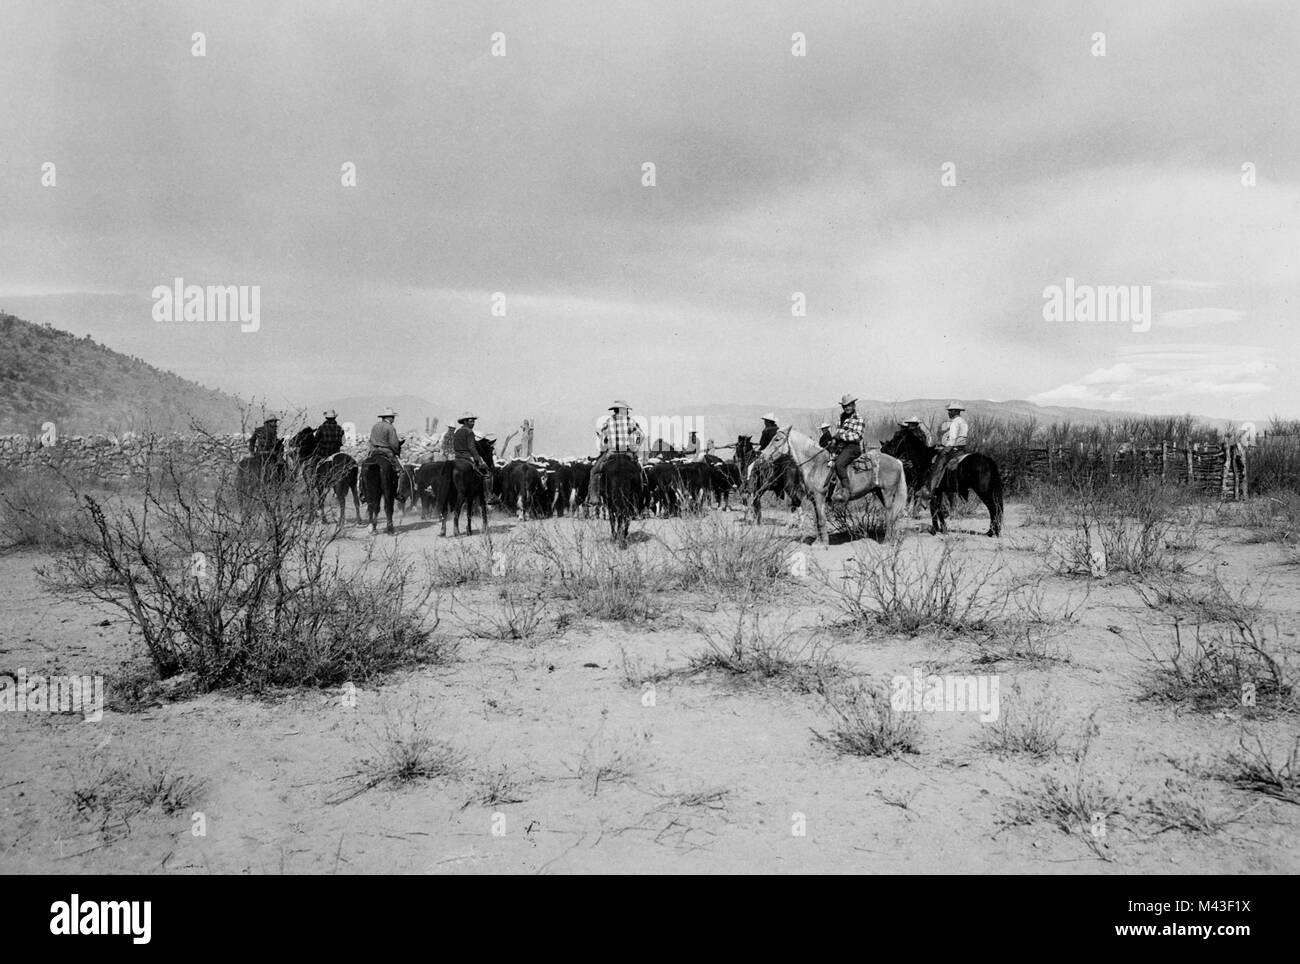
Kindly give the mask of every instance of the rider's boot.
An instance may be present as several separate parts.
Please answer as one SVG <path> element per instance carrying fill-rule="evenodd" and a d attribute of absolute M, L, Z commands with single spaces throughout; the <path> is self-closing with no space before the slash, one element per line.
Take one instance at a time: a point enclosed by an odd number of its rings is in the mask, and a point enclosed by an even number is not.
<path fill-rule="evenodd" d="M 850 499 L 851 487 L 847 475 L 837 473 L 833 478 L 831 491 L 829 497 L 829 501 L 840 503 L 847 503 Z"/>

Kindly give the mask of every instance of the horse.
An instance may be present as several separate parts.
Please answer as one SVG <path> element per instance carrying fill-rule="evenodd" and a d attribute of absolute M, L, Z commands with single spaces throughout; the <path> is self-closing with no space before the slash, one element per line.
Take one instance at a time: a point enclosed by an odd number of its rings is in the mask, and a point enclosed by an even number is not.
<path fill-rule="evenodd" d="M 341 529 L 345 523 L 347 494 L 351 492 L 357 523 L 361 522 L 358 488 L 359 466 L 352 456 L 339 451 L 332 456 L 316 462 L 309 481 L 313 491 L 313 509 L 319 508 L 323 520 L 327 521 L 325 506 L 326 493 L 332 490 L 337 500 L 339 515 L 338 525 Z"/>
<path fill-rule="evenodd" d="M 991 537 L 1000 536 L 1003 516 L 1003 488 L 997 463 L 993 459 L 978 452 L 971 452 L 961 459 L 955 469 L 947 467 L 930 498 L 931 534 L 947 533 L 947 512 L 945 499 L 958 495 L 965 501 L 972 491 L 977 495 L 989 511 L 990 526 L 986 534 Z M 926 444 L 918 431 L 900 428 L 890 440 L 882 444 L 882 451 L 902 458 L 912 466 L 918 490 L 926 484 L 939 450 Z"/>
<path fill-rule="evenodd" d="M 278 440 L 272 454 L 259 453 L 241 459 L 236 468 L 236 493 L 241 512 L 246 516 L 256 508 L 256 504 L 268 490 L 273 496 L 282 492 L 289 471 L 283 457 L 284 439 Z"/>
<path fill-rule="evenodd" d="M 642 486 L 643 480 L 640 468 L 633 456 L 623 453 L 614 453 L 605 463 L 601 475 L 604 502 L 609 519 L 612 539 L 622 548 L 627 548 L 631 518 L 641 516 L 643 508 Z"/>
<path fill-rule="evenodd" d="M 446 537 L 447 510 L 450 505 L 452 510 L 454 535 L 460 536 L 459 517 L 462 506 L 466 509 L 467 535 L 473 535 L 472 524 L 473 513 L 476 501 L 481 508 L 483 529 L 486 535 L 489 526 L 487 501 L 492 485 L 491 468 L 485 476 L 473 465 L 463 460 L 435 464 L 446 467 L 439 471 L 438 511 L 441 517 L 441 536 Z M 488 467 L 494 466 L 494 442 L 487 439 L 478 439 L 475 444 L 481 457 Z"/>
<path fill-rule="evenodd" d="M 770 491 L 779 499 L 789 499 L 791 510 L 799 513 L 802 520 L 802 481 L 793 460 L 783 454 L 772 464 L 758 462 L 758 449 L 752 445 L 751 436 L 739 436 L 735 448 L 735 458 L 744 489 L 748 496 L 742 495 L 742 499 L 753 511 L 756 525 L 762 523 L 761 496 Z M 793 519 L 791 525 L 798 524 Z"/>
<path fill-rule="evenodd" d="M 393 511 L 398 485 L 398 473 L 393 459 L 383 454 L 372 453 L 363 462 L 360 467 L 369 521 L 372 533 L 376 532 L 381 497 L 386 521 L 385 533 L 391 535 L 395 533 L 393 522 Z"/>
<path fill-rule="evenodd" d="M 765 464 L 774 467 L 778 457 L 789 456 L 813 504 L 818 542 L 825 544 L 826 495 L 827 485 L 833 473 L 833 456 L 814 440 L 789 427 L 778 432 L 758 455 L 754 465 Z M 874 480 L 850 469 L 849 476 L 850 487 L 849 501 L 874 493 L 880 501 L 886 512 L 886 534 L 891 537 L 895 532 L 898 520 L 907 505 L 907 485 L 902 464 L 898 459 L 883 453 L 878 458 L 878 471 Z"/>
<path fill-rule="evenodd" d="M 319 513 L 324 521 L 328 521 L 325 509 L 326 492 L 333 491 L 338 503 L 340 529 L 345 524 L 347 495 L 351 491 L 357 522 L 361 521 L 358 488 L 359 469 L 356 460 L 346 453 L 338 452 L 327 458 L 316 458 L 317 440 L 313 429 L 309 426 L 299 431 L 289 442 L 287 448 L 310 496 L 309 519 Z"/>

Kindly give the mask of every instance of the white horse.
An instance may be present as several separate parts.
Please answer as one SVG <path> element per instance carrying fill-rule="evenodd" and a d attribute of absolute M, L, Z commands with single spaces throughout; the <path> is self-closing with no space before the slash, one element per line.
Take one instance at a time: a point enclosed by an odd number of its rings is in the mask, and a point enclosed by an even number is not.
<path fill-rule="evenodd" d="M 818 542 L 825 544 L 826 490 L 833 471 L 833 457 L 815 441 L 789 426 L 778 432 L 758 455 L 758 460 L 770 463 L 783 454 L 788 454 L 793 460 L 813 502 Z M 879 499 L 886 512 L 885 524 L 888 537 L 894 535 L 898 520 L 907 506 L 907 489 L 902 461 L 883 453 L 875 453 L 879 468 L 876 479 L 849 469 L 849 501 L 874 493 Z"/>

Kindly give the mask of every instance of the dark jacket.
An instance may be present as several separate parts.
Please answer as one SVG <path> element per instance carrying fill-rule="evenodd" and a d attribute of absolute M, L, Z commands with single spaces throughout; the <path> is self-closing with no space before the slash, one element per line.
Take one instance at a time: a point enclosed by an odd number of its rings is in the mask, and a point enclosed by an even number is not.
<path fill-rule="evenodd" d="M 256 455 L 260 454 L 271 455 L 275 453 L 277 445 L 277 430 L 265 424 L 255 429 L 249 440 L 249 448 L 250 454 Z"/>
<path fill-rule="evenodd" d="M 343 428 L 333 419 L 326 419 L 315 431 L 316 448 L 314 454 L 320 458 L 327 458 L 337 453 L 341 450 L 345 437 Z"/>
<path fill-rule="evenodd" d="M 766 448 L 766 447 L 779 430 L 779 426 L 766 426 L 761 433 L 758 445 L 760 451 Z"/>
<path fill-rule="evenodd" d="M 476 438 L 474 432 L 466 426 L 462 425 L 455 433 L 453 437 L 453 448 L 455 459 L 459 461 L 466 461 L 477 465 L 483 461 L 477 449 Z"/>

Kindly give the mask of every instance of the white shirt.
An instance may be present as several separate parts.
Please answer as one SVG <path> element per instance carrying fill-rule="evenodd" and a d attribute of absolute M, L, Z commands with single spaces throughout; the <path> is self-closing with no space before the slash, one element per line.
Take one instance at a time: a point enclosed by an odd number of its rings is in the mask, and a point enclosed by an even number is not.
<path fill-rule="evenodd" d="M 967 445 L 968 423 L 960 416 L 956 416 L 943 422 L 940 427 L 940 445 L 946 446 Z"/>

